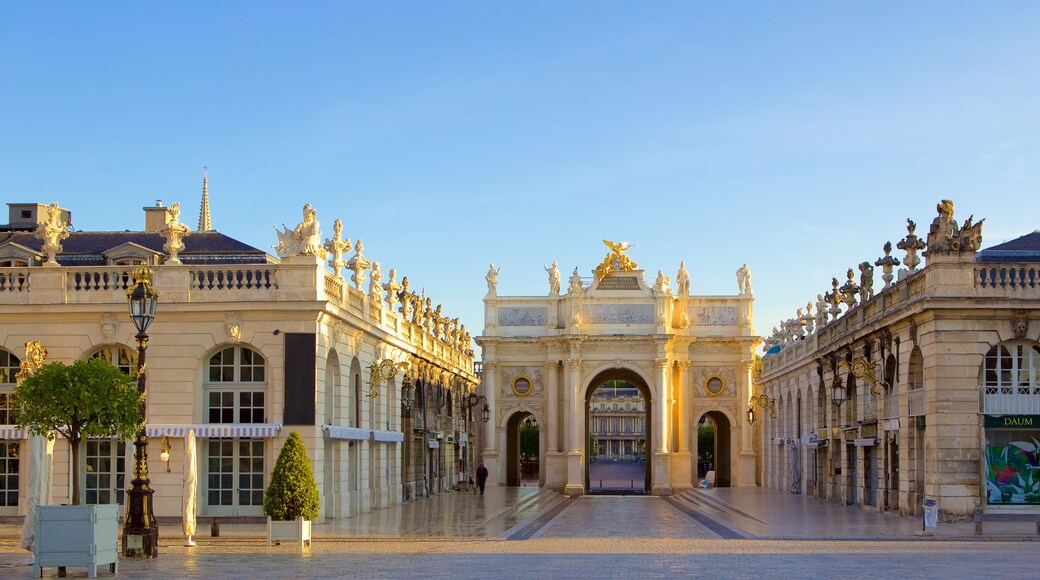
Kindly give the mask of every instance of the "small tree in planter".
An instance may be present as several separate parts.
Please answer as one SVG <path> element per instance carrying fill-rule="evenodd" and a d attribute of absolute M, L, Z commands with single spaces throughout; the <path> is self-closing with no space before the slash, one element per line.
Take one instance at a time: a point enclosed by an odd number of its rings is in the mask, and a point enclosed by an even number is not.
<path fill-rule="evenodd" d="M 71 366 L 57 361 L 44 365 L 17 386 L 14 395 L 14 414 L 17 425 L 33 434 L 52 437 L 55 432 L 68 441 L 72 456 L 73 483 L 72 504 L 82 504 L 81 457 L 81 442 L 88 437 L 115 437 L 121 440 L 133 439 L 142 420 L 142 399 L 132 378 L 105 360 L 98 358 L 76 360 Z"/>
<path fill-rule="evenodd" d="M 293 430 L 284 444 L 271 475 L 271 481 L 265 491 L 263 505 L 264 514 L 269 517 L 269 542 L 284 539 L 298 540 L 302 544 L 310 541 L 310 521 L 319 515 L 320 499 L 318 488 L 314 478 L 312 466 L 302 439 L 298 432 Z M 277 526 L 277 522 L 293 522 L 289 525 Z"/>
<path fill-rule="evenodd" d="M 34 555 L 34 576 L 41 576 L 43 566 L 57 566 L 62 576 L 66 566 L 88 566 L 88 575 L 95 576 L 97 565 L 108 564 L 114 573 L 118 566 L 118 505 L 82 506 L 81 443 L 85 437 L 115 437 L 125 441 L 133 437 L 142 421 L 142 398 L 133 379 L 105 360 L 94 358 L 77 361 L 70 365 L 59 362 L 44 364 L 15 388 L 13 408 L 16 424 L 34 434 L 52 438 L 56 432 L 68 441 L 72 456 L 72 506 L 38 506 Z"/>

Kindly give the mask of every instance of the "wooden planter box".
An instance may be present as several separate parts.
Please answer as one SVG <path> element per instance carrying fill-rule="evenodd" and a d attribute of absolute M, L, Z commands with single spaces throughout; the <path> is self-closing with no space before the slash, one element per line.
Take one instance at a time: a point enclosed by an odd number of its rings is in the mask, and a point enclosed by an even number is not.
<path fill-rule="evenodd" d="M 273 521 L 269 516 L 267 519 L 267 532 L 268 546 L 283 542 L 298 542 L 301 549 L 305 543 L 309 546 L 311 543 L 311 521 L 301 518 L 297 520 L 289 521 Z"/>
<path fill-rule="evenodd" d="M 111 572 L 118 573 L 118 538 L 119 522 L 118 505 L 61 505 L 55 506 L 38 506 L 33 571 L 33 577 L 41 577 L 43 567 L 62 567 L 85 566 L 89 577 L 97 577 L 97 565 L 109 564 Z"/>

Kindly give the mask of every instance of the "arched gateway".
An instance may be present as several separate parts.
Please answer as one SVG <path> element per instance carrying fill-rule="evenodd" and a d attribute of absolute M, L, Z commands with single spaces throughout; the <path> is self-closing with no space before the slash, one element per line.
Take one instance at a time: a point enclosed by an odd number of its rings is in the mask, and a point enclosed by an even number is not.
<path fill-rule="evenodd" d="M 737 273 L 739 294 L 724 296 L 690 296 L 688 271 L 681 264 L 673 291 L 668 278 L 659 270 L 652 288 L 625 252 L 628 245 L 608 243 L 610 252 L 588 280 L 575 269 L 563 294 L 556 264 L 549 268 L 549 293 L 545 296 L 498 296 L 496 267 L 488 272 L 484 332 L 476 339 L 483 349 L 483 387 L 491 414 L 481 440 L 482 458 L 490 472 L 489 485 L 517 484 L 519 460 L 516 430 L 522 417 L 535 416 L 538 423 L 538 483 L 576 496 L 590 492 L 590 468 L 594 461 L 620 459 L 644 466 L 643 489 L 657 496 L 697 485 L 697 421 L 706 415 L 729 432 L 717 439 L 726 449 L 715 454 L 727 464 L 714 468 L 732 485 L 755 485 L 755 456 L 749 424 L 732 419 L 745 417 L 751 390 L 753 350 L 760 339 L 753 331 L 750 275 L 745 265 Z M 607 384 L 628 389 L 634 397 L 594 400 L 594 391 Z"/>

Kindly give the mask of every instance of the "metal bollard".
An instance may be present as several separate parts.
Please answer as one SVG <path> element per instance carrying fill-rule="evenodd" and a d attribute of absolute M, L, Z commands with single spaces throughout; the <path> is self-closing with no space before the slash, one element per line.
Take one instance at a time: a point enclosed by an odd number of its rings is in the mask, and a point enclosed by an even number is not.
<path fill-rule="evenodd" d="M 220 533 L 219 522 L 214 519 L 211 524 L 211 537 L 219 537 Z"/>

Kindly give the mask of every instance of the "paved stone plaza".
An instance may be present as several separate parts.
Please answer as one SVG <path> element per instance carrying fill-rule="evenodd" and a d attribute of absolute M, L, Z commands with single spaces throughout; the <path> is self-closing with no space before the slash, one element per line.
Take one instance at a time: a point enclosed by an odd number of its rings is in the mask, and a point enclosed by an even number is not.
<path fill-rule="evenodd" d="M 971 523 L 941 524 L 933 537 L 919 535 L 920 520 L 896 517 L 755 488 L 695 491 L 669 498 L 630 496 L 592 496 L 570 499 L 536 488 L 489 488 L 485 496 L 452 493 L 314 528 L 317 539 L 312 547 L 266 546 L 261 526 L 223 526 L 220 537 L 198 536 L 198 547 L 185 548 L 173 525 L 161 528 L 159 559 L 121 561 L 120 578 L 263 578 L 418 577 L 425 578 L 518 577 L 583 578 L 699 576 L 737 578 L 763 577 L 854 578 L 914 577 L 919 578 L 979 577 L 1032 578 L 1040 562 L 1030 524 L 987 527 L 985 536 L 975 536 Z M 0 526 L 0 578 L 30 578 L 27 554 L 18 547 L 18 526 Z M 85 568 L 69 568 L 69 577 L 86 577 Z M 56 577 L 56 569 L 45 569 L 45 576 Z M 104 569 L 98 577 L 112 576 Z"/>

